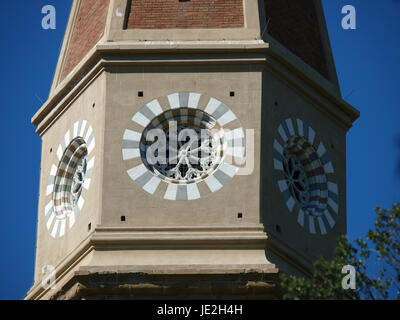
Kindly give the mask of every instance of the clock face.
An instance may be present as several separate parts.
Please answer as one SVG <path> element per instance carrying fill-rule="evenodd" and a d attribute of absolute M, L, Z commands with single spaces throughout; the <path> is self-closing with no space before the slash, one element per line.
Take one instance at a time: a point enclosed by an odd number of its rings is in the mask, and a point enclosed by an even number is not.
<path fill-rule="evenodd" d="M 73 127 L 66 133 L 57 150 L 58 165 L 53 164 L 51 170 L 46 191 L 46 196 L 51 198 L 45 208 L 45 220 L 46 226 L 53 238 L 58 238 L 63 237 L 67 230 L 73 227 L 84 205 L 84 194 L 85 190 L 89 190 L 94 163 L 95 158 L 90 156 L 95 146 L 95 140 L 92 128 L 85 119 L 75 123 Z"/>
<path fill-rule="evenodd" d="M 125 130 L 122 145 L 122 154 L 129 167 L 128 174 L 130 178 L 148 193 L 162 197 L 168 200 L 194 200 L 220 189 L 233 178 L 239 168 L 229 161 L 232 157 L 243 158 L 245 153 L 244 132 L 235 114 L 223 103 L 213 98 L 204 98 L 201 104 L 201 95 L 197 93 L 180 92 L 169 95 L 164 101 L 169 101 L 163 106 L 158 99 L 152 101 L 141 108 L 132 118 L 132 127 L 135 126 L 136 130 L 130 129 Z"/>
<path fill-rule="evenodd" d="M 323 142 L 319 141 L 314 130 L 305 122 L 299 119 L 293 120 L 289 117 L 279 125 L 277 138 L 274 142 L 274 166 L 279 175 L 278 186 L 289 211 L 297 214 L 297 220 L 300 225 L 310 233 L 325 235 L 334 227 L 336 218 L 338 214 L 338 187 L 334 180 L 334 169 L 326 149 Z"/>

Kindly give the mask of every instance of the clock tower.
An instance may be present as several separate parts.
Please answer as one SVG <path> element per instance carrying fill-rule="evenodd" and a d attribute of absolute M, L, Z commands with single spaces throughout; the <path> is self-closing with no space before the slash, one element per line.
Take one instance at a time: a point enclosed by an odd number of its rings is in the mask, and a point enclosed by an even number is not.
<path fill-rule="evenodd" d="M 34 284 L 26 299 L 261 298 L 280 298 L 278 275 L 283 272 L 304 276 L 310 275 L 312 261 L 319 256 L 331 257 L 338 236 L 346 233 L 346 133 L 360 114 L 342 99 L 320 1 L 234 0 L 74 0 L 49 98 L 31 119 L 42 139 L 42 156 Z"/>

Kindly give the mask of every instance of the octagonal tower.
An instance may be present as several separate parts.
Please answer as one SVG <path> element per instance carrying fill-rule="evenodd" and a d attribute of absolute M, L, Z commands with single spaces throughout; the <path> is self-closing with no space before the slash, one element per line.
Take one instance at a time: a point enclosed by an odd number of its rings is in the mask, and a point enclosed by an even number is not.
<path fill-rule="evenodd" d="M 42 140 L 42 159 L 38 216 L 35 282 L 26 299 L 161 298 L 279 298 L 278 272 L 309 275 L 312 261 L 319 255 L 330 257 L 339 235 L 346 233 L 346 133 L 360 113 L 344 101 L 341 96 L 320 1 L 234 0 L 95 0 L 74 0 L 72 9 L 49 98 L 32 119 Z"/>

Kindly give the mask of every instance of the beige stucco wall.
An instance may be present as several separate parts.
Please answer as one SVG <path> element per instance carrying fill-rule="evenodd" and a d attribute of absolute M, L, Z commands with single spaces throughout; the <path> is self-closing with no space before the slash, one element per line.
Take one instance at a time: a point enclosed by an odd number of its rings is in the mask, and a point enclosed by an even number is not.
<path fill-rule="evenodd" d="M 96 79 L 80 94 L 76 98 L 59 118 L 56 120 L 56 124 L 49 127 L 42 137 L 42 160 L 40 182 L 40 193 L 38 211 L 37 246 L 36 257 L 35 281 L 40 280 L 42 267 L 46 265 L 57 266 L 86 238 L 90 235 L 98 222 L 101 208 L 102 172 L 104 117 L 104 101 L 105 75 L 101 75 Z M 63 237 L 56 239 L 52 238 L 46 227 L 45 216 L 45 207 L 51 199 L 51 195 L 46 196 L 46 190 L 52 164 L 58 166 L 59 161 L 56 154 L 58 147 L 68 130 L 72 131 L 74 123 L 80 120 L 88 120 L 88 125 L 92 126 L 94 133 L 96 146 L 89 159 L 94 155 L 95 159 L 94 170 L 91 183 L 89 190 L 83 190 L 82 195 L 85 200 L 84 206 L 74 226 L 66 232 Z M 88 226 L 90 222 L 92 227 L 90 232 L 88 232 Z"/>
<path fill-rule="evenodd" d="M 104 177 L 102 225 L 134 226 L 234 226 L 255 225 L 259 224 L 259 173 L 261 98 L 261 81 L 262 73 L 260 68 L 239 67 L 210 67 L 160 67 L 124 68 L 123 72 L 119 69 L 112 70 L 107 76 L 107 91 L 105 145 L 105 160 Z M 124 130 L 128 129 L 140 131 L 130 119 L 143 105 L 157 98 L 163 106 L 169 106 L 167 96 L 176 92 L 194 92 L 203 94 L 200 104 L 207 104 L 210 96 L 226 104 L 238 117 L 244 129 L 255 129 L 255 167 L 251 175 L 243 176 L 236 175 L 230 182 L 217 192 L 192 201 L 171 201 L 163 199 L 165 191 L 160 189 L 156 196 L 152 196 L 131 180 L 126 171 L 134 166 L 138 161 L 123 161 L 121 149 Z M 122 215 L 126 216 L 127 222 L 119 221 Z M 143 91 L 144 97 L 138 97 L 138 91 Z M 235 91 L 235 97 L 230 97 L 230 91 Z M 244 214 L 242 219 L 237 218 L 238 213 Z M 231 72 L 223 72 L 229 68 Z"/>
<path fill-rule="evenodd" d="M 240 238 L 240 228 L 264 226 L 271 241 L 279 242 L 308 260 L 321 254 L 328 255 L 332 252 L 337 236 L 346 232 L 345 193 L 345 135 L 347 130 L 338 120 L 321 109 L 319 105 L 290 83 L 277 76 L 271 69 L 261 65 L 239 65 L 209 66 L 204 65 L 195 67 L 177 66 L 109 67 L 79 95 L 56 121 L 57 125 L 50 126 L 43 135 L 43 148 L 38 230 L 36 277 L 37 282 L 43 265 L 58 265 L 87 238 L 96 227 L 104 228 L 115 227 L 124 230 L 120 237 L 141 236 L 140 228 L 178 228 L 174 231 L 163 231 L 164 235 L 176 236 L 181 228 L 202 228 L 203 236 L 211 240 L 215 233 L 214 227 L 239 228 L 237 232 L 230 230 L 230 236 Z M 134 165 L 122 159 L 122 140 L 125 129 L 138 129 L 130 119 L 145 104 L 157 98 L 162 105 L 168 105 L 167 95 L 183 91 L 203 93 L 200 104 L 206 104 L 211 96 L 227 105 L 237 116 L 243 128 L 254 130 L 254 169 L 250 175 L 237 175 L 220 190 L 193 201 L 172 201 L 163 199 L 164 189 L 152 196 L 131 180 L 126 171 Z M 335 172 L 335 182 L 339 185 L 340 208 L 334 229 L 325 236 L 309 234 L 297 222 L 297 215 L 289 212 L 278 188 L 276 171 L 273 167 L 273 142 L 276 137 L 279 124 L 288 117 L 299 118 L 308 123 L 327 147 Z M 51 165 L 58 162 L 55 152 L 66 131 L 72 127 L 75 121 L 86 118 L 94 129 L 96 142 L 95 153 L 96 161 L 90 189 L 84 194 L 85 204 L 75 226 L 60 239 L 51 238 L 44 222 L 44 207 L 50 199 L 44 195 Z M 203 264 L 212 263 L 212 255 L 203 250 L 196 257 L 196 250 L 191 251 L 182 258 L 183 250 L 173 254 L 174 250 L 155 246 L 151 251 L 117 251 L 113 253 L 100 251 L 91 260 L 86 260 L 85 265 L 138 264 L 184 264 L 187 259 L 192 264 Z M 250 257 L 247 262 L 259 264 L 266 257 L 273 262 L 280 261 L 267 249 L 265 255 L 258 250 L 242 252 L 243 257 Z M 234 250 L 225 250 L 223 254 L 214 251 L 225 264 L 233 263 L 238 252 Z M 153 229 L 145 239 L 158 238 L 157 229 Z M 192 233 L 188 231 L 181 235 L 191 240 Z M 328 101 L 324 107 L 335 109 Z M 88 223 L 92 223 L 92 231 L 88 232 Z M 138 97 L 138 91 L 142 91 L 145 97 Z M 276 225 L 281 226 L 281 232 L 276 232 Z M 243 214 L 242 220 L 236 216 L 239 212 Z M 318 96 L 310 89 L 307 94 Z M 230 97 L 230 91 L 235 91 L 235 97 Z M 121 222 L 121 216 L 125 216 L 127 221 Z"/>
<path fill-rule="evenodd" d="M 263 107 L 262 149 L 261 160 L 263 165 L 261 172 L 261 216 L 267 232 L 276 240 L 297 251 L 310 259 L 315 259 L 320 255 L 331 256 L 338 236 L 346 233 L 346 135 L 347 129 L 331 115 L 324 110 L 320 110 L 321 106 L 282 78 L 277 76 L 272 70 L 266 70 L 263 79 Z M 327 150 L 335 172 L 331 176 L 334 182 L 338 184 L 339 194 L 339 214 L 333 217 L 337 223 L 327 235 L 311 234 L 297 223 L 297 211 L 289 212 L 278 186 L 279 175 L 277 170 L 274 170 L 273 156 L 273 146 L 274 140 L 278 135 L 278 127 L 286 118 L 299 119 L 304 121 L 315 130 L 317 139 L 323 142 Z M 326 109 L 335 110 L 335 105 L 323 99 Z M 276 225 L 280 226 L 280 233 L 276 229 Z"/>

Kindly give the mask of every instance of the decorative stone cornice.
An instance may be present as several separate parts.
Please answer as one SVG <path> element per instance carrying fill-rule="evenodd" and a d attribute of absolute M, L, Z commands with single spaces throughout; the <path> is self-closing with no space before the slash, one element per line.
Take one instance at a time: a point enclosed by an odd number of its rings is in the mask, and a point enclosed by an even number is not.
<path fill-rule="evenodd" d="M 297 88 L 317 100 L 320 96 L 334 104 L 335 110 L 331 110 L 322 103 L 320 107 L 330 113 L 334 113 L 336 117 L 346 128 L 350 128 L 352 124 L 359 116 L 359 112 L 341 98 L 337 87 L 291 53 L 283 48 L 279 43 L 270 44 L 258 39 L 253 41 L 203 41 L 161 42 L 113 43 L 98 44 L 60 84 L 53 90 L 51 95 L 48 99 L 32 118 L 32 123 L 37 126 L 37 134 L 43 134 L 46 129 L 83 89 L 108 68 L 116 66 L 183 65 L 187 66 L 200 65 L 245 65 L 254 64 L 262 66 L 266 65 L 279 74 L 286 80 L 294 84 Z"/>

